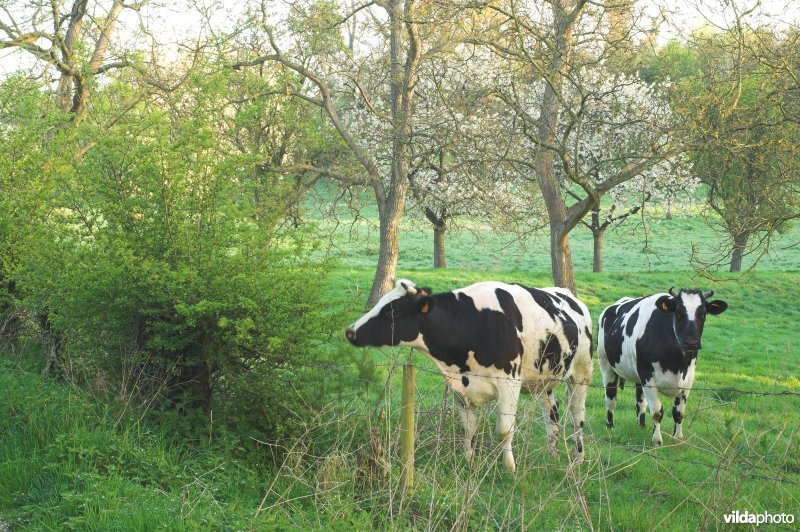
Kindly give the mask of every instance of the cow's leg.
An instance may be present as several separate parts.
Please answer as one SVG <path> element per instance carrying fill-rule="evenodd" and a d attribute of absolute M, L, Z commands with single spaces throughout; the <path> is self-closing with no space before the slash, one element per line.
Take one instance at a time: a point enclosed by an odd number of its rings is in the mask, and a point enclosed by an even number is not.
<path fill-rule="evenodd" d="M 643 384 L 643 393 L 651 414 L 654 424 L 652 440 L 655 444 L 660 445 L 663 443 L 660 426 L 663 415 L 663 409 L 655 383 L 655 379 L 651 379 Z"/>
<path fill-rule="evenodd" d="M 539 400 L 542 407 L 547 433 L 547 446 L 550 453 L 554 456 L 558 456 L 559 411 L 558 413 L 558 405 L 554 394 L 552 390 L 547 390 L 546 392 L 539 395 Z"/>
<path fill-rule="evenodd" d="M 475 408 L 463 399 L 457 402 L 459 409 L 459 414 L 464 431 L 464 438 L 463 445 L 464 451 L 467 461 L 471 461 L 474 452 L 475 442 L 475 435 L 477 428 L 477 418 Z"/>
<path fill-rule="evenodd" d="M 675 424 L 673 435 L 676 439 L 682 440 L 683 438 L 682 423 L 684 416 L 689 390 L 684 390 L 675 398 L 672 410 L 672 413 Z"/>
<path fill-rule="evenodd" d="M 615 411 L 618 383 L 619 379 L 617 375 L 606 361 L 605 365 L 601 359 L 600 366 L 603 380 L 605 396 L 605 403 L 607 411 L 607 428 L 614 428 L 614 409 Z"/>
<path fill-rule="evenodd" d="M 635 409 L 638 423 L 641 428 L 645 427 L 645 422 L 646 402 L 645 404 L 643 389 L 641 384 L 637 383 L 635 393 L 636 400 Z"/>
<path fill-rule="evenodd" d="M 588 382 L 577 382 L 573 377 L 567 381 L 568 399 L 568 404 L 572 420 L 573 428 L 574 450 L 574 462 L 582 462 L 584 457 L 582 435 L 586 411 L 585 402 L 588 389 Z"/>
<path fill-rule="evenodd" d="M 498 398 L 496 416 L 496 433 L 502 447 L 504 465 L 512 472 L 515 472 L 516 468 L 515 462 L 512 450 L 512 444 L 515 426 L 515 421 L 521 387 L 521 379 L 509 379 L 498 387 Z"/>

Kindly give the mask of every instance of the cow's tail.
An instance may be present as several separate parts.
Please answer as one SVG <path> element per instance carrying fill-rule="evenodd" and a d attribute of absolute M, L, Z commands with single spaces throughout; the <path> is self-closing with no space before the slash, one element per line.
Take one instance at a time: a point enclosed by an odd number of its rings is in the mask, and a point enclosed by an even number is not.
<path fill-rule="evenodd" d="M 618 388 L 620 389 L 624 389 L 624 385 L 625 381 L 624 379 L 620 377 L 619 379 Z"/>

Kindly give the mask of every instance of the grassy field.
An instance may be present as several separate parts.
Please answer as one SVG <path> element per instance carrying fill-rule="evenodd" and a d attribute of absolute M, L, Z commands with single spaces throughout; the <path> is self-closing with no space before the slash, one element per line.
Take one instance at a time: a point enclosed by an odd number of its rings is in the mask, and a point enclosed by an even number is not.
<path fill-rule="evenodd" d="M 649 207 L 644 219 L 637 215 L 626 219 L 623 223 L 608 230 L 604 242 L 604 272 L 642 272 L 649 271 L 676 272 L 692 270 L 702 262 L 715 263 L 720 259 L 729 259 L 726 253 L 720 253 L 720 244 L 725 238 L 705 217 L 701 206 L 695 205 L 675 210 L 672 220 L 666 220 L 660 207 Z M 499 231 L 487 224 L 461 219 L 458 229 L 448 233 L 446 248 L 449 268 L 487 272 L 524 270 L 531 272 L 548 272 L 550 268 L 549 235 L 545 230 L 533 231 L 523 236 Z M 377 215 L 373 208 L 364 207 L 361 218 L 355 222 L 332 223 L 330 216 L 315 215 L 323 231 L 329 234 L 330 252 L 347 267 L 374 268 L 379 245 Z M 433 266 L 433 244 L 432 229 L 422 216 L 403 219 L 400 237 L 400 268 L 412 269 L 429 268 Z M 757 254 L 746 255 L 742 269 L 750 268 L 755 258 L 760 257 L 757 269 L 761 271 L 800 271 L 800 227 L 796 223 L 773 242 L 768 253 L 761 257 Z M 590 229 L 580 225 L 571 232 L 570 240 L 575 271 L 591 271 L 593 243 Z M 348 213 L 342 208 L 336 216 L 341 220 L 348 220 Z M 311 212 L 316 213 L 317 207 L 312 205 Z"/>
<path fill-rule="evenodd" d="M 684 443 L 671 440 L 672 419 L 665 415 L 665 446 L 653 448 L 650 429 L 638 429 L 633 411 L 633 390 L 626 387 L 618 401 L 616 430 L 607 431 L 598 369 L 587 400 L 586 463 L 571 469 L 565 440 L 560 459 L 548 455 L 539 405 L 523 396 L 514 444 L 518 474 L 508 474 L 497 459 L 491 408 L 484 411 L 476 460 L 468 465 L 460 451 L 460 433 L 452 399 L 432 364 L 417 353 L 417 487 L 410 498 L 398 494 L 397 427 L 400 388 L 396 365 L 407 360 L 408 350 L 357 350 L 346 345 L 340 330 L 360 314 L 369 288 L 376 245 L 365 221 L 352 239 L 343 228 L 334 234 L 341 266 L 331 272 L 323 302 L 336 326 L 320 333 L 322 375 L 345 376 L 350 384 L 319 408 L 319 417 L 300 441 L 286 442 L 278 465 L 231 447 L 200 420 L 196 432 L 210 435 L 203 443 L 188 445 L 164 426 L 121 415 L 122 405 L 103 404 L 86 392 L 41 377 L 38 356 L 19 350 L 0 356 L 0 523 L 15 529 L 210 529 L 524 528 L 614 528 L 619 530 L 724 528 L 723 513 L 738 511 L 800 514 L 800 395 L 756 395 L 760 392 L 800 394 L 800 309 L 800 256 L 796 247 L 777 251 L 754 274 L 711 281 L 694 275 L 687 264 L 691 244 L 714 239 L 698 218 L 686 215 L 649 226 L 648 246 L 658 252 L 645 254 L 643 236 L 629 227 L 607 238 L 607 274 L 584 273 L 591 261 L 588 231 L 577 234 L 574 243 L 578 291 L 596 319 L 603 307 L 624 295 L 643 295 L 674 286 L 712 288 L 731 305 L 727 312 L 708 321 L 699 360 L 696 387 L 689 398 Z M 480 280 L 495 279 L 549 287 L 545 239 L 535 237 L 524 251 L 485 230 L 451 239 L 449 262 L 458 269 L 431 271 L 430 234 L 412 227 L 404 234 L 399 274 L 440 292 Z M 780 239 L 784 248 L 799 236 L 796 229 Z M 370 454 L 370 437 L 383 450 Z M 564 406 L 564 389 L 556 392 Z"/>

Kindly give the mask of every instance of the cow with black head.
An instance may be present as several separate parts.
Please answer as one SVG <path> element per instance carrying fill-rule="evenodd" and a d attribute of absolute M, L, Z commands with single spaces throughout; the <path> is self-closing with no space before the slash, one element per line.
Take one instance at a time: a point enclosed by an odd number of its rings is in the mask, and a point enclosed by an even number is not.
<path fill-rule="evenodd" d="M 394 289 L 382 297 L 377 305 L 346 329 L 345 336 L 355 346 L 410 346 L 423 353 L 434 362 L 460 401 L 460 417 L 465 430 L 464 449 L 468 459 L 473 454 L 477 420 L 475 409 L 492 399 L 497 399 L 496 430 L 502 446 L 505 465 L 513 472 L 516 468 L 511 446 L 519 396 L 522 391 L 536 395 L 542 406 L 548 434 L 548 445 L 551 453 L 557 453 L 559 418 L 553 389 L 562 381 L 567 382 L 569 407 L 573 424 L 574 454 L 577 461 L 583 460 L 582 428 L 584 424 L 586 391 L 592 374 L 591 351 L 591 320 L 587 307 L 568 290 L 560 288 L 539 289 L 498 282 L 481 282 L 454 291 L 434 294 L 427 288 L 419 288 L 411 281 L 398 279 Z"/>
<path fill-rule="evenodd" d="M 676 439 L 683 439 L 682 423 L 688 396 L 694 381 L 696 361 L 707 315 L 719 315 L 727 309 L 727 303 L 721 300 L 710 301 L 714 291 L 705 292 L 687 288 L 676 292 L 671 287 L 668 292 L 639 298 L 623 298 L 604 310 L 599 319 L 598 359 L 605 389 L 605 400 L 607 411 L 607 426 L 613 429 L 617 390 L 622 388 L 625 380 L 636 382 L 636 412 L 639 425 L 643 427 L 645 423 L 645 400 L 654 423 L 653 443 L 663 444 L 660 425 L 664 413 L 658 392 L 674 399 L 672 411 L 675 427 L 673 434 Z"/>

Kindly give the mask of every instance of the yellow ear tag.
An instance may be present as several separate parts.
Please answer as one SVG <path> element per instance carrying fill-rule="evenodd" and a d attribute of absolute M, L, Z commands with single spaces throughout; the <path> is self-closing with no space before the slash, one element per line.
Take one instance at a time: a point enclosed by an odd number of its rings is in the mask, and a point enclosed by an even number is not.
<path fill-rule="evenodd" d="M 429 303 L 427 302 L 425 302 L 421 308 L 420 311 L 422 314 L 425 314 L 429 312 Z"/>
<path fill-rule="evenodd" d="M 666 301 L 662 301 L 661 303 L 661 307 L 664 311 L 668 310 L 668 305 Z"/>

